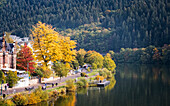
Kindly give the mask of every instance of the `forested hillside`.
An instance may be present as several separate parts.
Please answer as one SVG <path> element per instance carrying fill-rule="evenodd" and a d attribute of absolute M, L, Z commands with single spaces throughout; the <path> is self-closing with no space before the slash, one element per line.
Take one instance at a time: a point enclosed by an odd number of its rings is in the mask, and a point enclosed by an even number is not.
<path fill-rule="evenodd" d="M 83 48 L 87 50 L 95 50 L 99 52 L 106 52 L 110 50 L 119 51 L 121 47 L 126 48 L 145 47 L 149 45 L 162 46 L 170 43 L 170 36 L 168 36 L 167 16 L 166 5 L 166 0 L 0 0 L 0 33 L 4 32 L 2 31 L 11 32 L 21 37 L 28 36 L 33 25 L 35 25 L 38 21 L 42 21 L 44 23 L 50 24 L 55 27 L 57 31 L 66 36 L 71 36 L 72 39 L 77 40 L 77 48 Z"/>

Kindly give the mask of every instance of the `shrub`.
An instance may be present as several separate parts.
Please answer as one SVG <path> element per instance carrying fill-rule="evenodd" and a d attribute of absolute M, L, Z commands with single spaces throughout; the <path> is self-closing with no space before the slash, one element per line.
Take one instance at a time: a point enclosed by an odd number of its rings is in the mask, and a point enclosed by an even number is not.
<path fill-rule="evenodd" d="M 99 75 L 105 77 L 103 78 L 108 78 L 112 77 L 112 72 L 105 68 L 99 70 Z"/>
<path fill-rule="evenodd" d="M 60 93 L 56 90 L 52 91 L 50 93 L 50 98 L 57 98 L 59 94 Z"/>
<path fill-rule="evenodd" d="M 34 104 L 38 103 L 42 101 L 46 101 L 49 97 L 47 92 L 42 90 L 40 85 L 38 88 L 33 91 L 35 92 L 30 93 L 32 94 L 27 95 L 28 101 L 29 103 L 27 104 Z"/>
<path fill-rule="evenodd" d="M 6 100 L 5 101 L 5 105 L 8 106 L 15 106 L 14 102 L 10 99 Z"/>
<path fill-rule="evenodd" d="M 76 90 L 76 88 L 74 84 L 74 81 L 72 80 L 67 80 L 66 83 L 66 91 L 68 92 L 72 92 Z"/>
<path fill-rule="evenodd" d="M 82 81 L 78 81 L 76 82 L 77 88 L 83 87 L 82 86 L 84 85 Z"/>
<path fill-rule="evenodd" d="M 35 104 L 41 102 L 41 100 L 38 94 L 37 96 L 33 91 L 31 94 L 27 95 L 28 100 L 28 104 Z"/>
<path fill-rule="evenodd" d="M 85 77 L 86 75 L 85 71 L 84 73 L 83 71 L 81 74 L 81 77 Z"/>
<path fill-rule="evenodd" d="M 59 93 L 63 94 L 66 93 L 66 88 L 61 88 L 60 90 L 59 88 Z"/>
<path fill-rule="evenodd" d="M 28 103 L 28 101 L 25 95 L 18 93 L 19 94 L 15 94 L 12 99 L 13 102 L 17 105 L 27 105 Z"/>
<path fill-rule="evenodd" d="M 88 81 L 84 78 L 85 79 L 80 79 L 80 81 L 82 81 L 84 85 L 83 87 L 88 87 Z"/>
<path fill-rule="evenodd" d="M 36 104 L 42 101 L 44 101 L 48 100 L 49 96 L 48 97 L 48 92 L 46 91 L 42 91 L 41 87 L 39 86 L 38 88 L 34 90 L 35 91 L 30 94 L 24 95 L 19 93 L 13 96 L 12 101 L 17 105 L 23 105 L 32 104 Z M 8 104 L 11 104 L 10 100 L 9 102 L 8 100 Z"/>
<path fill-rule="evenodd" d="M 99 71 L 99 75 L 105 77 L 103 78 L 107 78 L 107 73 L 103 71 L 105 70 L 102 69 L 100 70 Z"/>
<path fill-rule="evenodd" d="M 84 87 L 88 87 L 88 81 L 84 78 L 82 79 L 79 80 L 79 82 L 78 80 L 76 84 L 78 88 Z"/>
<path fill-rule="evenodd" d="M 15 105 L 12 101 L 11 99 L 6 99 L 8 100 L 2 99 L 0 99 L 0 106 L 15 106 Z"/>
<path fill-rule="evenodd" d="M 38 88 L 34 90 L 33 94 L 34 92 L 35 94 L 40 96 L 40 98 L 43 92 L 44 92 L 41 87 L 42 86 L 38 86 Z"/>
<path fill-rule="evenodd" d="M 40 96 L 41 101 L 45 101 L 48 100 L 49 96 L 47 91 L 44 91 L 41 96 L 41 98 Z"/>
<path fill-rule="evenodd" d="M 4 104 L 4 101 L 1 97 L 0 100 L 0 106 Z"/>

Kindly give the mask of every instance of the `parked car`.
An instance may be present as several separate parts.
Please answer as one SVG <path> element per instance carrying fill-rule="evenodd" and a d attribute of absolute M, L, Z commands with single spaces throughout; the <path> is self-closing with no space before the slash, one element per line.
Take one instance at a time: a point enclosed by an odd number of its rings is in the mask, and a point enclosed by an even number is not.
<path fill-rule="evenodd" d="M 25 87 L 25 90 L 30 91 L 35 88 L 34 87 L 34 86 L 30 87 Z"/>

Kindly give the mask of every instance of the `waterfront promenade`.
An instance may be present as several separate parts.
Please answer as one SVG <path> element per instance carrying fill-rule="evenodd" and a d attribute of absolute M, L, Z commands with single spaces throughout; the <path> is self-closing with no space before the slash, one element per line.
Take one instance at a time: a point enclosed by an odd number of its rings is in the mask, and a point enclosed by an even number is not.
<path fill-rule="evenodd" d="M 79 74 L 72 75 L 65 77 L 61 78 L 61 80 L 59 79 L 51 81 L 50 80 L 47 84 L 48 87 L 50 84 L 50 87 L 45 88 L 48 89 L 50 89 L 65 85 L 66 84 L 62 82 L 65 82 L 67 80 L 76 78 L 80 77 L 80 73 L 77 73 Z M 8 88 L 8 90 L 7 91 L 3 91 L 2 94 L 6 94 L 7 95 L 17 93 L 26 91 L 25 88 L 26 87 L 23 87 L 19 88 Z M 39 83 L 37 84 L 36 84 L 28 86 L 29 87 L 33 87 L 34 85 L 34 89 L 38 88 L 38 86 L 45 86 L 45 84 Z M 53 83 L 54 83 L 54 87 L 51 86 L 52 84 Z M 56 83 L 58 83 L 57 87 L 56 84 Z"/>

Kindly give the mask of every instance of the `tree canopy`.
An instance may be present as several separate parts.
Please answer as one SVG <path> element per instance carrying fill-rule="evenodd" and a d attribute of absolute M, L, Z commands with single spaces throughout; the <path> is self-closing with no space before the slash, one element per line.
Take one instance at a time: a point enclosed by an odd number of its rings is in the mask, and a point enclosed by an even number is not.
<path fill-rule="evenodd" d="M 21 49 L 17 54 L 17 68 L 23 70 L 29 71 L 29 72 L 33 73 L 35 68 L 35 63 L 33 53 L 30 47 L 29 48 L 25 42 L 24 48 L 23 46 Z"/>
<path fill-rule="evenodd" d="M 57 76 L 59 76 L 61 80 L 61 77 L 66 76 L 67 76 L 67 75 L 69 71 L 69 66 L 68 68 L 67 64 L 61 63 L 57 62 L 59 63 L 55 63 L 53 67 L 54 70 Z"/>
<path fill-rule="evenodd" d="M 107 68 L 109 71 L 114 71 L 115 67 L 116 69 L 116 64 L 115 63 L 112 59 L 110 54 L 108 52 L 104 57 L 103 63 L 103 67 Z"/>
<path fill-rule="evenodd" d="M 120 50 L 120 48 L 139 48 L 149 46 L 149 45 L 162 46 L 165 44 L 170 44 L 170 37 L 168 31 L 168 24 L 169 14 L 167 10 L 167 0 L 82 0 L 21 0 L 0 0 L 0 35 L 4 31 L 9 32 L 18 36 L 22 37 L 27 36 L 31 33 L 30 29 L 39 21 L 45 23 L 50 24 L 57 28 L 56 31 L 65 36 L 69 36 L 73 40 L 77 40 L 77 50 L 83 48 L 88 51 L 89 50 L 94 50 L 101 53 L 107 53 L 110 49 L 116 52 Z"/>
<path fill-rule="evenodd" d="M 42 63 L 43 65 L 47 67 L 50 61 L 54 62 L 54 61 L 63 59 L 62 58 L 61 45 L 59 43 L 61 38 L 57 32 L 53 30 L 55 29 L 50 25 L 46 25 L 46 24 L 39 21 L 36 25 L 37 26 L 33 26 L 33 28 L 31 36 L 33 39 L 32 43 L 33 45 L 34 52 L 36 55 L 36 57 L 35 57 L 37 61 Z"/>
<path fill-rule="evenodd" d="M 95 51 L 88 51 L 85 56 L 85 63 L 88 63 L 92 65 L 92 68 L 96 69 L 97 68 L 102 68 L 103 66 L 103 59 L 104 59 L 102 55 L 99 53 Z"/>
<path fill-rule="evenodd" d="M 42 66 L 40 67 L 43 69 L 43 73 L 45 73 L 49 72 L 50 69 L 49 65 L 52 65 L 52 63 L 58 63 L 56 62 L 62 63 L 67 66 L 68 70 L 70 68 L 70 64 L 73 60 L 74 61 L 76 53 L 74 49 L 76 46 L 76 42 L 72 40 L 70 40 L 70 37 L 67 37 L 59 35 L 54 29 L 51 25 L 48 25 L 44 23 L 40 22 L 38 22 L 35 27 L 34 25 L 33 27 L 31 36 L 32 38 L 33 49 L 36 56 L 35 57 L 38 62 L 41 62 Z"/>
<path fill-rule="evenodd" d="M 17 71 L 14 72 L 9 70 L 8 74 L 7 72 L 6 80 L 9 85 L 9 88 L 12 88 L 16 83 L 17 85 L 17 81 L 19 81 L 19 77 L 17 75 Z"/>

